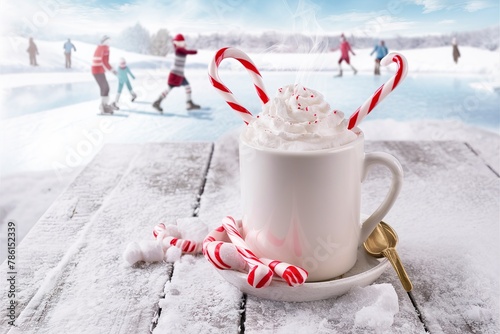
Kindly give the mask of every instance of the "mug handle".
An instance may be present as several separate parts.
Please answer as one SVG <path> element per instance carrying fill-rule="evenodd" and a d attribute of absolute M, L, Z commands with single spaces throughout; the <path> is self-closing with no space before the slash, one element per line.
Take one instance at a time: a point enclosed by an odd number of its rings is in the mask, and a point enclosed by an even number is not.
<path fill-rule="evenodd" d="M 389 154 L 381 152 L 365 153 L 364 165 L 361 183 L 363 182 L 372 166 L 378 164 L 383 165 L 389 169 L 392 175 L 392 180 L 390 189 L 384 200 L 380 205 L 364 222 L 361 229 L 359 245 L 362 245 L 378 224 L 386 215 L 393 205 L 401 189 L 403 180 L 403 170 L 401 165 L 395 157 Z"/>

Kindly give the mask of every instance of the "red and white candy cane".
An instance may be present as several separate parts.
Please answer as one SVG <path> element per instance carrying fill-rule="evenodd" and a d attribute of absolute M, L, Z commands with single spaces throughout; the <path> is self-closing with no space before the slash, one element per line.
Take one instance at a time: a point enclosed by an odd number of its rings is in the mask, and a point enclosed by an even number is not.
<path fill-rule="evenodd" d="M 277 275 L 285 280 L 288 284 L 288 285 L 293 287 L 302 285 L 306 280 L 308 276 L 308 272 L 301 268 L 287 263 L 275 260 L 271 260 L 266 258 L 259 258 L 265 264 Z"/>
<path fill-rule="evenodd" d="M 164 250 L 170 246 L 174 246 L 181 249 L 183 253 L 200 253 L 201 248 L 196 242 L 189 240 L 182 239 L 173 237 L 166 234 L 166 226 L 162 223 L 155 226 L 153 230 L 153 234 L 156 239 L 161 239 Z"/>
<path fill-rule="evenodd" d="M 169 236 L 166 236 L 163 240 L 162 242 L 164 246 L 168 246 L 164 248 L 168 248 L 170 246 L 174 246 L 181 249 L 183 253 L 190 253 L 195 254 L 200 252 L 201 250 L 201 246 L 195 242 L 190 240 L 182 239 L 177 238 Z"/>
<path fill-rule="evenodd" d="M 348 129 L 351 129 L 359 125 L 360 122 L 388 95 L 403 81 L 407 74 L 408 67 L 406 58 L 402 55 L 394 52 L 387 55 L 381 60 L 380 64 L 387 67 L 390 63 L 394 62 L 398 64 L 398 69 L 395 75 L 389 79 L 386 83 L 379 87 L 372 96 L 363 103 L 349 118 Z"/>
<path fill-rule="evenodd" d="M 250 271 L 247 278 L 247 282 L 252 286 L 256 288 L 262 288 L 266 287 L 271 283 L 273 276 L 273 271 L 266 265 L 249 249 L 238 230 L 236 221 L 232 217 L 228 216 L 222 220 L 223 226 L 232 243 L 235 245 L 238 252 L 248 264 L 250 268 Z"/>
<path fill-rule="evenodd" d="M 227 239 L 229 239 L 222 225 L 208 234 L 203 241 L 203 254 L 208 261 L 217 268 L 221 270 L 231 270 L 244 271 L 246 267 L 246 262 L 242 259 L 234 245 L 229 242 L 221 241 Z"/>
<path fill-rule="evenodd" d="M 253 62 L 246 53 L 240 50 L 235 48 L 226 47 L 219 50 L 215 55 L 209 66 L 209 80 L 214 87 L 225 100 L 226 102 L 243 120 L 247 124 L 251 122 L 253 118 L 252 114 L 236 100 L 234 94 L 230 91 L 228 87 L 223 84 L 218 74 L 218 68 L 222 60 L 226 58 L 233 58 L 239 61 L 247 70 L 251 77 L 258 95 L 263 104 L 266 104 L 269 100 L 268 94 L 266 92 L 262 78 L 260 73 Z"/>
<path fill-rule="evenodd" d="M 153 235 L 156 240 L 161 234 L 165 234 L 166 232 L 166 228 L 165 224 L 161 223 L 157 225 L 153 228 Z"/>

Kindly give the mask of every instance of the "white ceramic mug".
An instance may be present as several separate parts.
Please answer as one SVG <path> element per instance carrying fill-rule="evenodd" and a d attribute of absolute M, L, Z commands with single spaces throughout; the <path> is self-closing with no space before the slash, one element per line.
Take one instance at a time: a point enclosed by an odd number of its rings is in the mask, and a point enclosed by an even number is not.
<path fill-rule="evenodd" d="M 282 261 L 302 267 L 309 272 L 308 281 L 319 281 L 332 279 L 350 270 L 357 260 L 357 250 L 393 205 L 402 185 L 403 173 L 400 163 L 391 155 L 384 153 L 364 153 L 364 134 L 356 128 L 359 137 L 352 142 L 338 148 L 313 151 L 287 151 L 253 146 L 240 137 L 240 155 L 241 189 L 243 216 L 242 224 L 245 241 L 257 256 Z M 388 167 L 392 174 L 392 181 L 390 189 L 382 204 L 361 224 L 360 218 L 361 185 L 371 165 L 380 164 Z"/>

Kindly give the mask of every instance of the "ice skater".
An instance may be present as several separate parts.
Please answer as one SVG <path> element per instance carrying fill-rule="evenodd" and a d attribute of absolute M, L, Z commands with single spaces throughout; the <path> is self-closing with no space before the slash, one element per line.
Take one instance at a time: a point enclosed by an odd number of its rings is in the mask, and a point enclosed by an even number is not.
<path fill-rule="evenodd" d="M 30 37 L 29 40 L 29 45 L 27 51 L 29 55 L 29 59 L 31 67 L 32 66 L 38 66 L 36 58 L 36 56 L 40 54 L 39 53 L 36 45 L 32 37 Z"/>
<path fill-rule="evenodd" d="M 459 51 L 456 38 L 453 38 L 452 41 L 452 51 L 453 59 L 456 64 L 458 63 L 458 58 L 462 56 L 461 55 Z"/>
<path fill-rule="evenodd" d="M 191 88 L 188 81 L 184 75 L 184 69 L 187 55 L 197 54 L 197 50 L 190 50 L 186 49 L 186 45 L 184 37 L 181 33 L 174 37 L 173 42 L 175 49 L 175 58 L 174 63 L 168 78 L 168 87 L 158 98 L 153 104 L 153 107 L 162 113 L 161 103 L 164 99 L 174 87 L 184 86 L 186 94 L 186 109 L 189 110 L 200 109 L 200 106 L 193 103 L 191 95 Z"/>
<path fill-rule="evenodd" d="M 94 53 L 91 70 L 94 77 L 100 89 L 101 103 L 99 108 L 102 114 L 112 114 L 115 109 L 113 106 L 109 104 L 109 85 L 105 73 L 107 71 L 111 72 L 116 75 L 118 73 L 112 67 L 109 63 L 109 58 L 110 54 L 109 47 L 110 36 L 104 35 L 101 40 Z"/>
<path fill-rule="evenodd" d="M 72 51 L 75 51 L 76 53 L 76 48 L 69 38 L 68 39 L 63 46 L 65 58 L 65 67 L 67 68 L 71 68 L 71 55 Z"/>
<path fill-rule="evenodd" d="M 343 74 L 341 63 L 344 61 L 351 67 L 355 75 L 358 72 L 350 62 L 349 52 L 351 52 L 354 57 L 355 55 L 349 43 L 346 39 L 344 34 L 341 34 L 340 39 L 340 43 L 339 47 L 341 54 L 341 55 L 338 61 L 339 69 L 339 74 L 336 76 L 341 77 Z"/>
<path fill-rule="evenodd" d="M 382 41 L 381 39 L 380 44 L 376 45 L 370 55 L 373 55 L 373 53 L 376 53 L 375 64 L 374 74 L 376 75 L 380 75 L 380 61 L 388 54 L 388 50 L 383 39 Z"/>
<path fill-rule="evenodd" d="M 126 85 L 132 97 L 131 99 L 132 103 L 137 97 L 136 93 L 133 91 L 132 86 L 128 78 L 129 74 L 135 81 L 135 77 L 130 70 L 126 63 L 126 61 L 124 58 L 120 58 L 120 63 L 118 68 L 117 75 L 119 82 L 118 87 L 118 91 L 115 100 L 112 105 L 114 108 L 119 109 L 118 104 L 120 97 L 124 84 Z"/>

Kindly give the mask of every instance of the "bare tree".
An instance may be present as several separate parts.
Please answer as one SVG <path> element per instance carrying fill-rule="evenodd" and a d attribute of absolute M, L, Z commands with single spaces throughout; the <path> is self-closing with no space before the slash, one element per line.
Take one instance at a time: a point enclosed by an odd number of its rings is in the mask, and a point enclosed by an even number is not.
<path fill-rule="evenodd" d="M 160 29 L 157 33 L 153 34 L 151 38 L 150 53 L 157 56 L 166 56 L 170 52 L 172 48 L 172 44 L 171 37 L 167 29 Z"/>
<path fill-rule="evenodd" d="M 134 26 L 124 29 L 117 39 L 116 46 L 125 50 L 130 51 L 137 52 L 143 54 L 149 54 L 150 50 L 151 40 L 149 31 L 145 28 L 139 23 L 136 23 Z"/>

